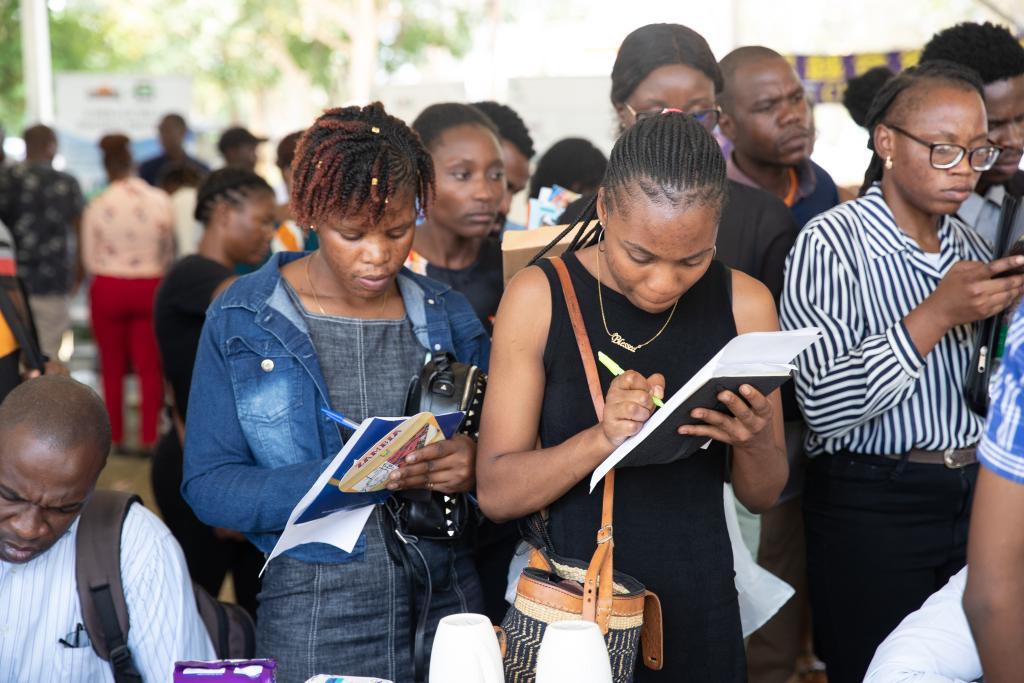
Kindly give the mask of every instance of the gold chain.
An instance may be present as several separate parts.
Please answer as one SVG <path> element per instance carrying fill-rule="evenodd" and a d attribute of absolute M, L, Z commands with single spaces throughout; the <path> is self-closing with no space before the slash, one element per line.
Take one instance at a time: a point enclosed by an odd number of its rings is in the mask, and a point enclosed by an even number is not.
<path fill-rule="evenodd" d="M 316 290 L 310 276 L 310 264 L 314 256 L 320 253 L 318 249 L 309 257 L 305 260 L 305 274 L 309 288 L 313 296 L 314 301 L 321 315 L 328 315 L 325 310 L 320 301 Z M 378 317 L 382 316 L 389 299 L 391 289 L 389 287 L 384 296 L 382 304 L 379 312 Z"/>
<path fill-rule="evenodd" d="M 646 341 L 638 345 L 631 345 L 617 332 L 613 333 L 609 330 L 604 309 L 603 302 L 601 278 L 601 253 L 599 249 L 596 255 L 597 265 L 597 276 L 599 307 L 604 328 L 612 343 L 625 349 L 630 352 L 634 352 L 652 343 L 664 332 L 671 320 L 679 303 L 679 299 L 677 299 L 671 310 L 669 315 L 663 325 L 655 335 Z"/>

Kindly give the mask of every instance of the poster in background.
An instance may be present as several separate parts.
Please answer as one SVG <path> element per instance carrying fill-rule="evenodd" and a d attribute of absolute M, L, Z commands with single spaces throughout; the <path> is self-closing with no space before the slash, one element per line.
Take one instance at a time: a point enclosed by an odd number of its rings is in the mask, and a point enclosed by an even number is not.
<path fill-rule="evenodd" d="M 56 128 L 59 139 L 60 152 L 66 163 L 65 170 L 77 177 L 86 196 L 92 197 L 107 184 L 98 142 L 103 135 L 113 133 L 126 134 L 132 141 L 132 152 L 137 163 L 161 153 L 156 128 L 161 118 L 168 113 L 179 113 L 188 120 L 192 101 L 192 79 L 184 76 L 154 76 L 122 74 L 58 73 L 55 79 Z"/>

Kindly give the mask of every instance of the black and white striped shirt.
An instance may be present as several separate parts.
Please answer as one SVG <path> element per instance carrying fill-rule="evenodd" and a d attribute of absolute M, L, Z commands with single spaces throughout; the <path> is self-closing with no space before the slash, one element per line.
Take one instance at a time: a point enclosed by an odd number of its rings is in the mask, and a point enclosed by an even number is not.
<path fill-rule="evenodd" d="M 934 291 L 943 275 L 959 260 L 989 261 L 992 251 L 986 242 L 955 217 L 943 217 L 939 226 L 940 254 L 927 256 L 898 226 L 877 184 L 864 197 L 842 204 L 814 218 L 799 235 L 787 263 L 780 319 L 784 330 L 815 326 L 822 328 L 824 337 L 797 360 L 796 392 L 809 428 L 808 447 L 809 455 L 846 451 L 869 454 L 900 454 L 915 448 L 934 450 L 972 446 L 980 439 L 984 421 L 969 409 L 963 397 L 964 376 L 972 352 L 974 325 L 960 326 L 949 331 L 926 358 L 920 357 L 902 319 Z"/>

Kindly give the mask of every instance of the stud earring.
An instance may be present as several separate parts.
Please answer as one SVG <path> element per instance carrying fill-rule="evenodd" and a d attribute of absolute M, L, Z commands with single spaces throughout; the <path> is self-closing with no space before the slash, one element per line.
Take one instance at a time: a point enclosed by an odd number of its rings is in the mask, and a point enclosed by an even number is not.
<path fill-rule="evenodd" d="M 887 156 L 885 161 L 884 166 L 886 170 L 891 170 L 893 167 L 893 163 L 892 158 L 891 156 Z"/>

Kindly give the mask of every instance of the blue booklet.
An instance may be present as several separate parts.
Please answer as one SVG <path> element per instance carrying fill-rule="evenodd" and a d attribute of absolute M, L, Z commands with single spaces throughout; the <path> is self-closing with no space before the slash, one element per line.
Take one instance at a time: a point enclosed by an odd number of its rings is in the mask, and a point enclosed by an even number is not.
<path fill-rule="evenodd" d="M 291 548 L 308 543 L 326 543 L 348 552 L 352 551 L 375 505 L 382 503 L 392 494 L 387 488 L 390 474 L 402 465 L 406 456 L 426 446 L 453 437 L 463 421 L 466 413 L 457 412 L 440 415 L 420 413 L 411 417 L 371 417 L 356 425 L 338 413 L 323 409 L 325 416 L 355 431 L 291 512 L 286 526 L 266 562 Z"/>

